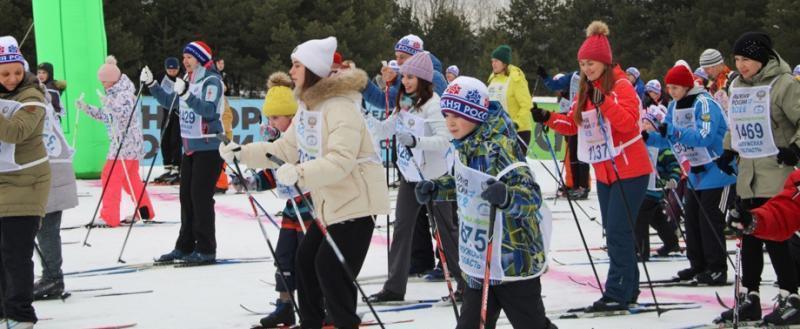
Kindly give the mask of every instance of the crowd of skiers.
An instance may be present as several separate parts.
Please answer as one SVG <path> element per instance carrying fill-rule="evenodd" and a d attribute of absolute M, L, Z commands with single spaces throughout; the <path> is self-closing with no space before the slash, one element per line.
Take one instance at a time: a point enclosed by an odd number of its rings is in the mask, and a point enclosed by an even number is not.
<path fill-rule="evenodd" d="M 367 74 L 337 52 L 336 37 L 305 41 L 292 52 L 290 72 L 270 75 L 264 105 L 263 141 L 242 145 L 233 142 L 222 62 L 203 41 L 189 42 L 183 49 L 182 59 L 166 58 L 163 77 L 158 81 L 147 66 L 141 70 L 138 89 L 109 56 L 98 70 L 100 106 L 89 105 L 81 95 L 74 106 L 107 127 L 110 144 L 102 174 L 103 193 L 100 220 L 111 228 L 127 221 L 152 220 L 156 214 L 138 170 L 143 154 L 143 138 L 136 108 L 144 88 L 157 100 L 162 113 L 161 149 L 166 172 L 156 181 L 180 186 L 181 227 L 173 249 L 157 258 L 156 262 L 214 263 L 216 256 L 214 193 L 227 191 L 229 165 L 237 188 L 258 191 L 273 189 L 286 200 L 274 253 L 278 298 L 275 311 L 259 322 L 264 329 L 301 322 L 301 328 L 358 327 L 361 320 L 355 311 L 362 290 L 355 280 L 364 263 L 378 217 L 391 211 L 379 140 L 394 139 L 395 165 L 400 173 L 387 281 L 379 292 L 361 297 L 369 304 L 404 300 L 418 225 L 431 228 L 450 293 L 446 299 L 456 305 L 457 328 L 493 328 L 502 310 L 515 328 L 557 328 L 546 316 L 539 278 L 546 270 L 551 219 L 526 158 L 535 123 L 567 136 L 566 179 L 559 179 L 559 194 L 573 201 L 586 199 L 591 188 L 590 165 L 593 169 L 610 264 L 601 298 L 584 310 L 590 312 L 626 310 L 636 304 L 640 294 L 638 261 L 681 252 L 682 238 L 690 266 L 677 272 L 674 280 L 713 286 L 728 284 L 729 260 L 725 233 L 739 235 L 741 248 L 741 285 L 745 288 L 735 309 L 721 313 L 720 322 L 762 320 L 759 290 L 765 247 L 778 279 L 779 293 L 775 309 L 762 318 L 768 324 L 800 324 L 798 285 L 800 250 L 790 241 L 800 226 L 800 172 L 795 169 L 800 159 L 800 82 L 763 32 L 743 33 L 731 48 L 736 70 L 729 68 L 721 51 L 709 48 L 701 53 L 696 71 L 681 59 L 660 79 L 643 81 L 640 70 L 614 62 L 607 24 L 592 21 L 577 54 L 577 70 L 551 76 L 544 66 L 536 69 L 548 89 L 559 94 L 559 110 L 551 113 L 534 103 L 523 69 L 512 64 L 512 48 L 502 44 L 491 53 L 492 72 L 486 81 L 463 75 L 455 64 L 444 68 L 416 34 L 403 37 L 394 46 L 395 59 L 381 68 L 381 84 L 369 80 Z M 0 248 L 3 316 L 23 328 L 32 328 L 36 320 L 32 299 L 58 296 L 64 291 L 59 230 L 62 211 L 77 206 L 77 193 L 71 161 L 73 150 L 60 128 L 62 82 L 54 81 L 52 64 L 40 63 L 37 75 L 31 74 L 14 38 L 0 36 Z M 38 239 L 44 267 L 41 279 L 33 284 L 34 239 Z M 137 209 L 129 218 L 120 219 L 120 191 L 125 191 Z M 649 226 L 654 228 L 664 244 L 651 256 Z M 386 115 L 378 119 L 364 109 L 368 106 L 386 109 Z M 240 163 L 254 170 L 250 178 L 240 175 Z"/>

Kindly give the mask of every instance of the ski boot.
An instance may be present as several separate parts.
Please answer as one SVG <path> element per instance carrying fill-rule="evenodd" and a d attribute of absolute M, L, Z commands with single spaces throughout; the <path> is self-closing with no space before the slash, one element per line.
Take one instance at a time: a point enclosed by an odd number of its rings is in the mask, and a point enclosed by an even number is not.
<path fill-rule="evenodd" d="M 182 259 L 185 262 L 194 265 L 199 265 L 210 264 L 216 262 L 216 253 L 200 253 L 195 251 Z"/>
<path fill-rule="evenodd" d="M 585 312 L 596 312 L 617 311 L 626 310 L 630 307 L 628 303 L 621 303 L 610 298 L 605 296 L 604 296 L 597 300 L 593 304 L 585 309 Z"/>
<path fill-rule="evenodd" d="M 164 179 L 163 184 L 168 185 L 179 185 L 180 183 L 180 175 L 179 171 L 175 170 L 168 176 Z"/>
<path fill-rule="evenodd" d="M 155 178 L 153 181 L 156 184 L 164 184 L 167 178 L 171 176 L 173 172 L 173 167 L 171 166 L 165 166 L 165 172 L 161 175 Z"/>
<path fill-rule="evenodd" d="M 763 317 L 764 325 L 784 326 L 800 324 L 800 296 L 797 294 L 789 294 L 789 292 L 785 290 L 780 290 L 780 293 L 775 298 L 777 302 L 771 313 Z"/>
<path fill-rule="evenodd" d="M 568 195 L 571 200 L 584 200 L 588 199 L 589 190 L 585 188 L 581 187 L 577 188 L 566 191 Z"/>
<path fill-rule="evenodd" d="M 697 274 L 698 274 L 696 270 L 690 267 L 682 270 L 678 271 L 677 275 L 673 277 L 675 279 L 679 281 L 686 281 L 693 280 Z"/>
<path fill-rule="evenodd" d="M 273 328 L 285 326 L 290 326 L 295 324 L 295 319 L 293 306 L 291 301 L 284 301 L 277 299 L 275 303 L 276 307 L 274 311 L 265 317 L 259 320 L 262 327 L 267 328 Z"/>
<path fill-rule="evenodd" d="M 61 298 L 64 293 L 64 284 L 63 279 L 48 279 L 42 278 L 34 283 L 33 292 L 34 300 L 45 300 Z"/>
<path fill-rule="evenodd" d="M 760 297 L 758 291 L 752 291 L 745 295 L 744 293 L 740 294 L 738 310 L 739 321 L 757 321 L 761 319 L 761 314 Z M 714 320 L 714 323 L 729 323 L 733 322 L 734 309 L 729 309 L 729 310 L 722 312 L 718 318 Z"/>
<path fill-rule="evenodd" d="M 371 303 L 381 303 L 395 301 L 403 301 L 405 296 L 383 289 L 381 291 L 368 297 L 364 297 L 362 298 L 365 302 L 368 301 Z"/>
<path fill-rule="evenodd" d="M 180 260 L 182 260 L 188 256 L 190 255 L 177 249 L 175 249 L 170 252 L 166 254 L 161 255 L 159 258 L 155 259 L 156 264 L 157 263 L 171 263 Z"/>
<path fill-rule="evenodd" d="M 721 286 L 727 284 L 727 273 L 723 271 L 719 272 L 705 271 L 700 273 L 695 276 L 696 281 L 700 284 L 711 286 Z"/>
<path fill-rule="evenodd" d="M 427 282 L 443 282 L 445 279 L 443 270 L 440 268 L 434 268 L 434 269 L 430 271 L 423 276 L 423 279 Z"/>

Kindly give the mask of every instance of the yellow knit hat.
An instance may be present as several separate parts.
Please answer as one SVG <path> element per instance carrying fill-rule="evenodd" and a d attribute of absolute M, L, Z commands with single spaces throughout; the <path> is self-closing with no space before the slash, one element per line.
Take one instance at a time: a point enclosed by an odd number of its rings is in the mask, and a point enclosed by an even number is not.
<path fill-rule="evenodd" d="M 293 95 L 291 78 L 285 72 L 276 72 L 269 76 L 267 85 L 268 87 L 268 91 L 265 97 L 264 104 L 262 109 L 265 116 L 292 116 L 296 113 L 298 105 Z"/>

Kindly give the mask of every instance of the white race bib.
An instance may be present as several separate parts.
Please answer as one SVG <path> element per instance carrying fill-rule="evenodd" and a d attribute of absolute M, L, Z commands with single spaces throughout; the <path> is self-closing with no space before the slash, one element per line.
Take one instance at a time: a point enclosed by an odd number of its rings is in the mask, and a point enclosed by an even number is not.
<path fill-rule="evenodd" d="M 396 148 L 397 152 L 397 165 L 407 182 L 418 182 L 424 179 L 435 179 L 448 172 L 453 165 L 454 161 L 454 154 L 451 147 L 443 151 L 423 151 L 413 147 L 410 154 L 407 147 L 397 142 Z M 397 133 L 403 132 L 411 134 L 417 138 L 417 139 L 433 135 L 426 127 L 426 119 L 422 117 L 412 114 L 406 111 L 400 111 L 397 115 L 396 128 Z M 420 173 L 417 168 L 430 172 L 438 173 L 434 176 L 430 177 L 423 177 L 425 173 Z"/>
<path fill-rule="evenodd" d="M 20 165 L 15 160 L 15 144 L 0 142 L 0 172 L 13 172 L 29 168 L 47 161 L 49 157 L 45 156 L 44 158 Z M 6 119 L 10 119 L 17 111 L 26 106 L 34 106 L 46 108 L 45 104 L 36 102 L 28 103 L 20 103 L 15 101 L 0 99 L 0 115 L 3 115 Z"/>
<path fill-rule="evenodd" d="M 617 155 L 617 152 L 614 146 L 613 136 L 610 134 L 611 128 L 610 124 L 606 119 L 603 123 L 604 129 L 600 127 L 597 109 L 582 112 L 582 121 L 578 129 L 578 159 L 583 162 L 592 164 L 608 160 Z M 603 131 L 607 132 L 609 136 L 604 137 Z"/>
<path fill-rule="evenodd" d="M 772 133 L 770 112 L 771 108 L 771 100 L 770 93 L 772 85 L 777 79 L 765 86 L 730 88 L 729 125 L 732 148 L 738 152 L 741 157 L 750 159 L 771 156 L 779 152 L 775 144 Z"/>
<path fill-rule="evenodd" d="M 205 134 L 203 131 L 203 118 L 198 114 L 194 112 L 182 98 L 180 101 L 180 122 L 181 136 L 184 138 L 191 139 L 214 138 L 216 134 Z M 210 78 L 219 79 L 215 76 L 211 76 L 194 83 L 190 84 L 187 91 L 199 99 L 206 100 L 206 95 L 202 94 L 203 84 Z M 224 110 L 224 100 L 220 99 L 218 105 L 217 112 L 220 116 Z M 209 92 L 216 92 L 215 89 L 210 87 Z M 209 95 L 214 97 L 215 99 L 216 95 Z"/>
<path fill-rule="evenodd" d="M 468 167 L 457 161 L 454 166 L 454 177 L 456 184 L 458 213 L 459 219 L 459 265 L 463 272 L 471 277 L 480 278 L 484 276 L 487 249 L 490 237 L 488 237 L 490 204 L 480 196 L 484 189 L 487 181 L 492 178 L 498 179 L 508 172 L 516 168 L 529 165 L 521 162 L 513 164 L 504 170 L 496 177 L 491 176 L 477 170 Z M 501 281 L 506 280 L 502 259 L 502 242 L 504 231 L 504 213 L 498 210 L 494 222 L 493 233 L 495 237 L 491 258 L 490 280 Z M 543 237 L 544 248 L 546 252 L 550 239 L 551 220 L 548 209 L 540 217 L 539 222 Z M 537 273 L 533 276 L 541 275 Z"/>
<path fill-rule="evenodd" d="M 309 111 L 304 103 L 299 103 L 297 114 L 298 117 L 296 129 L 295 128 L 299 155 L 299 162 L 301 163 L 316 159 L 321 156 L 322 134 L 322 119 L 321 112 L 315 112 Z"/>
<path fill-rule="evenodd" d="M 657 163 L 658 159 L 659 149 L 655 147 L 649 147 L 648 145 L 647 149 L 648 153 L 653 169 L 653 173 L 650 174 L 647 189 L 651 191 L 657 191 L 656 182 L 658 174 L 657 169 Z"/>
<path fill-rule="evenodd" d="M 72 155 L 74 154 L 74 150 L 68 144 L 64 135 L 59 121 L 56 117 L 55 111 L 52 105 L 48 103 L 46 106 L 46 113 L 44 118 L 43 141 L 51 163 L 68 163 L 72 162 Z"/>
<path fill-rule="evenodd" d="M 701 166 L 709 163 L 713 161 L 706 147 L 691 147 L 675 142 L 673 151 L 679 162 L 689 161 L 692 166 Z M 694 107 L 681 109 L 675 108 L 673 111 L 672 122 L 673 126 L 679 128 L 697 130 L 696 123 L 695 111 Z"/>
<path fill-rule="evenodd" d="M 488 87 L 488 96 L 490 101 L 495 101 L 500 102 L 506 112 L 509 111 L 507 103 L 507 94 L 509 86 L 511 79 L 509 75 L 503 83 L 493 81 Z"/>

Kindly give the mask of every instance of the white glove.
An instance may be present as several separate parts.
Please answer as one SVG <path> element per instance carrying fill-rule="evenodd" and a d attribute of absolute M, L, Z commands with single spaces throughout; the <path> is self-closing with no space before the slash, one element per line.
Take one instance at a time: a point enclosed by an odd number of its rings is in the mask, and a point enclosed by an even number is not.
<path fill-rule="evenodd" d="M 90 110 L 88 105 L 84 100 L 85 93 L 81 93 L 79 97 L 75 102 L 76 107 L 81 110 L 86 111 Z"/>
<path fill-rule="evenodd" d="M 277 170 L 275 174 L 277 181 L 284 185 L 292 186 L 296 183 L 298 183 L 299 177 L 298 169 L 296 165 L 290 164 L 282 164 Z"/>
<path fill-rule="evenodd" d="M 673 190 L 677 188 L 678 186 L 678 182 L 674 179 L 669 179 L 665 184 L 665 188 L 668 189 Z"/>
<path fill-rule="evenodd" d="M 141 83 L 147 86 L 150 86 L 154 81 L 153 75 L 151 71 L 148 66 L 146 66 L 141 70 L 140 77 L 140 83 Z"/>
<path fill-rule="evenodd" d="M 234 160 L 238 161 L 240 159 L 241 147 L 240 145 L 234 142 L 230 142 L 227 144 L 221 143 L 219 147 L 219 151 L 220 155 L 224 160 L 225 162 L 230 163 L 234 163 Z"/>
<path fill-rule="evenodd" d="M 187 90 L 187 86 L 186 81 L 180 78 L 176 78 L 175 82 L 173 85 L 173 92 L 180 96 L 183 100 L 187 99 L 189 95 L 190 94 L 186 92 Z"/>

